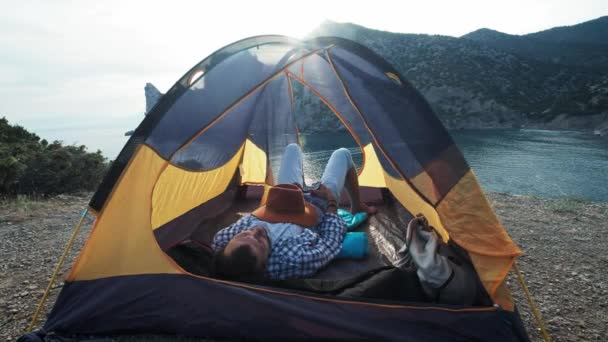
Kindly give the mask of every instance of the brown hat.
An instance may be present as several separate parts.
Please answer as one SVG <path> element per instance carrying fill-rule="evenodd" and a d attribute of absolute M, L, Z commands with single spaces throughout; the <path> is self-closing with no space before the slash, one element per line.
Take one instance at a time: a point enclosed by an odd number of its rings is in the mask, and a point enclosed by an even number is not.
<path fill-rule="evenodd" d="M 317 212 L 315 207 L 304 200 L 304 196 L 302 191 L 298 186 L 291 184 L 279 184 L 269 189 L 265 204 L 252 212 L 252 215 L 264 221 L 274 223 L 287 222 L 309 227 L 317 224 Z"/>

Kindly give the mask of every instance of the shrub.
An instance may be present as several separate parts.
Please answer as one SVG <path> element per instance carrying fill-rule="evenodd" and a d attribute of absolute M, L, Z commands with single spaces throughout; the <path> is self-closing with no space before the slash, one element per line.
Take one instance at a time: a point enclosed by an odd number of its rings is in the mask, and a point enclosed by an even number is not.
<path fill-rule="evenodd" d="M 100 182 L 108 167 L 108 163 L 99 150 L 93 153 L 87 152 L 86 146 L 64 146 L 60 141 L 55 141 L 49 144 L 46 140 L 42 140 L 36 135 L 19 126 L 11 126 L 5 118 L 1 118 L 0 123 L 0 195 L 7 195 L 25 194 L 30 195 L 52 195 L 63 193 L 94 190 Z"/>

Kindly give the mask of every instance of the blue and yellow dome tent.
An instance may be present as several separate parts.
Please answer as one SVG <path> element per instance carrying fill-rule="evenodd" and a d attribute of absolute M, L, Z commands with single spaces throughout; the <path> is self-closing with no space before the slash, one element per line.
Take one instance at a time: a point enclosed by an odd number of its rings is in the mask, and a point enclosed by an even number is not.
<path fill-rule="evenodd" d="M 127 142 L 89 204 L 97 219 L 44 326 L 44 331 L 65 334 L 157 333 L 212 337 L 282 338 L 363 338 L 440 340 L 527 340 L 504 280 L 520 252 L 494 214 L 475 177 L 451 137 L 421 95 L 386 61 L 362 45 L 344 39 L 327 37 L 302 42 L 282 36 L 262 36 L 245 39 L 222 48 L 192 68 L 157 103 Z M 362 186 L 379 189 L 400 208 L 399 222 L 407 222 L 414 214 L 423 213 L 445 241 L 450 241 L 465 249 L 492 304 L 472 307 L 349 299 L 287 289 L 225 281 L 186 272 L 165 251 L 200 232 L 200 223 L 217 217 L 241 199 L 242 190 L 272 183 L 270 160 L 280 155 L 287 144 L 299 141 L 293 110 L 294 86 L 296 82 L 318 97 L 340 120 L 358 144 L 365 158 L 358 179 Z"/>

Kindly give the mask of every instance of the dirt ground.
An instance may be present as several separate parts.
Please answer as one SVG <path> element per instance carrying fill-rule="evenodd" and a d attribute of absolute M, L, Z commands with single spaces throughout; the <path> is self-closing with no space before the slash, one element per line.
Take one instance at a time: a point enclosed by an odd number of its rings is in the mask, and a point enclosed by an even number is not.
<path fill-rule="evenodd" d="M 603 341 L 608 335 L 608 258 L 604 252 L 608 242 L 605 233 L 608 227 L 608 203 L 596 203 L 567 199 L 543 199 L 502 194 L 488 194 L 497 214 L 514 240 L 526 253 L 517 261 L 553 341 Z M 88 201 L 89 194 L 81 196 L 61 196 L 45 201 L 33 201 L 25 200 L 0 202 L 0 303 L 0 340 L 13 341 L 24 332 L 62 252 Z M 542 340 L 541 336 L 517 279 L 512 275 L 507 279 L 528 332 L 533 342 Z M 88 235 L 94 217 L 88 215 L 60 274 L 65 275 Z M 120 341 L 196 341 L 190 338 L 173 338 L 158 336 L 116 337 Z M 62 281 L 58 281 L 53 289 L 41 316 L 40 325 L 56 299 Z"/>

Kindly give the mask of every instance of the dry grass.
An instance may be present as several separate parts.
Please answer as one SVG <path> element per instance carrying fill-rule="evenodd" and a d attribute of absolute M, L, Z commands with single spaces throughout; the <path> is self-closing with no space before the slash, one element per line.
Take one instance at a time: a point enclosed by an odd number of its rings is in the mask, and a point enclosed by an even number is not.
<path fill-rule="evenodd" d="M 14 197 L 0 197 L 0 223 L 5 222 L 10 222 L 17 223 L 26 220 L 44 216 L 45 213 L 63 210 L 66 206 L 75 202 L 82 202 L 84 198 L 90 198 L 90 194 L 75 194 L 73 195 L 59 195 L 51 198 L 22 195 L 18 195 Z M 87 205 L 83 202 L 83 208 Z"/>
<path fill-rule="evenodd" d="M 56 200 L 39 198 L 23 195 L 19 195 L 13 198 L 4 198 L 0 199 L 0 222 L 20 222 L 30 218 L 35 217 L 37 211 L 44 210 L 49 210 L 54 205 L 56 205 Z"/>

